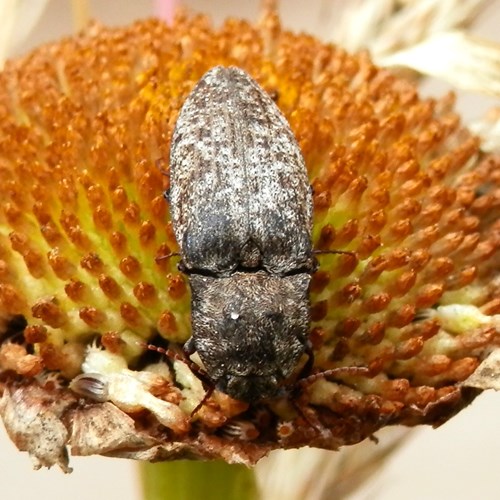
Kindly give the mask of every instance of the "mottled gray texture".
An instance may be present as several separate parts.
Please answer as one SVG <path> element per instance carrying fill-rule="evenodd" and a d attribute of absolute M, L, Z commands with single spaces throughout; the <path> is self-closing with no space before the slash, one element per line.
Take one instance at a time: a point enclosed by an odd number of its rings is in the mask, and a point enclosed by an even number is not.
<path fill-rule="evenodd" d="M 279 382 L 289 376 L 303 352 L 308 337 L 309 317 L 308 289 L 310 275 L 304 273 L 283 277 L 272 276 L 263 271 L 252 273 L 236 273 L 230 277 L 216 278 L 191 274 L 192 300 L 193 344 L 204 364 L 206 371 L 215 382 L 218 389 L 230 395 L 246 395 L 240 399 L 253 400 L 274 395 Z"/>
<path fill-rule="evenodd" d="M 311 245 L 312 195 L 302 155 L 287 121 L 267 94 L 242 69 L 217 67 L 206 73 L 188 97 L 181 110 L 172 139 L 170 169 L 170 195 L 172 224 L 182 255 L 181 268 L 189 275 L 192 294 L 192 316 L 193 336 L 187 348 L 198 352 L 209 376 L 219 390 L 239 399 L 251 401 L 276 395 L 280 384 L 289 377 L 306 347 L 309 323 L 308 287 L 315 264 Z"/>

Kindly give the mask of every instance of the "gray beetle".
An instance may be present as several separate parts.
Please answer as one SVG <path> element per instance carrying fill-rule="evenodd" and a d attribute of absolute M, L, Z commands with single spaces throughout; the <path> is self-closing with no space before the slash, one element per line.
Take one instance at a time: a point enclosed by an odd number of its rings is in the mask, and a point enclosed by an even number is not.
<path fill-rule="evenodd" d="M 288 123 L 274 102 L 250 76 L 238 67 L 215 67 L 205 74 L 186 99 L 179 114 L 172 139 L 170 159 L 170 206 L 171 218 L 181 257 L 180 269 L 188 275 L 192 296 L 192 336 L 184 346 L 187 354 L 198 353 L 207 375 L 217 389 L 237 399 L 249 402 L 276 396 L 307 350 L 310 319 L 309 284 L 316 265 L 311 242 L 312 212 L 312 194 L 302 154 Z"/>

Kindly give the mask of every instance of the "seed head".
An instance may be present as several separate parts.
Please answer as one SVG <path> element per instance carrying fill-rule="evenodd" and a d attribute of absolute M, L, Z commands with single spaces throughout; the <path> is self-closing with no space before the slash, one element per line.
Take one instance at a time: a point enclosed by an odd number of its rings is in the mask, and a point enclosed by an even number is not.
<path fill-rule="evenodd" d="M 66 469 L 68 441 L 74 454 L 100 453 L 152 460 L 194 457 L 253 463 L 273 449 L 308 445 L 333 449 L 360 441 L 387 424 L 440 424 L 470 402 L 478 391 L 462 385 L 499 340 L 500 157 L 482 153 L 478 139 L 465 129 L 453 109 L 453 96 L 422 100 L 414 86 L 373 65 L 366 54 L 349 55 L 340 48 L 282 30 L 272 13 L 257 26 L 231 19 L 215 30 L 205 18 L 179 16 L 170 27 L 157 20 L 142 21 L 125 28 L 112 29 L 94 25 L 83 34 L 41 47 L 22 59 L 8 62 L 0 77 L 0 381 L 3 392 L 0 410 L 8 431 L 19 447 L 30 452 L 38 466 L 57 463 Z M 315 375 L 340 367 L 368 367 L 368 372 L 318 376 L 309 384 L 295 385 L 284 397 L 249 405 L 216 391 L 192 417 L 206 390 L 192 363 L 146 350 L 148 342 L 176 351 L 190 336 L 189 289 L 173 258 L 162 258 L 177 250 L 163 191 L 168 188 L 169 145 L 179 109 L 197 80 L 214 65 L 240 66 L 274 97 L 300 144 L 314 192 L 314 249 L 341 250 L 350 254 L 321 254 L 311 285 L 311 334 Z M 29 425 L 32 419 L 51 419 L 52 429 Z"/>

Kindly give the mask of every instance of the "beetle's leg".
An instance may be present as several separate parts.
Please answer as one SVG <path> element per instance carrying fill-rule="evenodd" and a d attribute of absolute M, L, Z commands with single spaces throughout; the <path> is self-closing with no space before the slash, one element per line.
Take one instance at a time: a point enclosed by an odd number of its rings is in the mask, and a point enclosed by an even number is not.
<path fill-rule="evenodd" d="M 183 355 L 169 348 L 165 348 L 153 345 L 154 344 L 141 343 L 146 349 L 157 352 L 166 356 L 171 359 L 182 361 L 188 365 L 191 370 L 204 385 L 209 386 L 204 396 L 191 413 L 191 417 L 198 412 L 201 407 L 203 406 L 213 393 L 215 387 L 204 370 L 190 359 L 190 356 L 196 351 L 192 336 L 184 345 L 182 351 L 183 351 Z"/>
<path fill-rule="evenodd" d="M 182 255 L 178 252 L 172 252 L 166 255 L 163 255 L 155 257 L 155 262 L 158 262 L 162 260 L 168 259 L 172 257 L 179 257 Z M 179 263 L 179 267 L 180 269 L 180 265 Z"/>
<path fill-rule="evenodd" d="M 183 351 L 188 358 L 193 354 L 197 351 L 196 350 L 193 337 L 192 336 L 184 343 L 183 347 Z"/>
<path fill-rule="evenodd" d="M 356 253 L 352 251 L 332 250 L 316 250 L 316 249 L 312 251 L 315 254 L 343 254 L 350 255 L 356 257 Z"/>
<path fill-rule="evenodd" d="M 192 372 L 203 382 L 211 387 L 213 384 L 209 378 L 206 372 L 200 366 L 190 359 L 190 356 L 196 352 L 196 350 L 192 336 L 185 343 L 183 347 L 183 352 L 185 357 L 184 362 L 187 363 Z"/>
<path fill-rule="evenodd" d="M 311 341 L 307 340 L 305 347 L 305 353 L 308 357 L 307 361 L 302 368 L 298 376 L 298 379 L 308 378 L 311 373 L 314 363 L 314 354 Z"/>
<path fill-rule="evenodd" d="M 206 402 L 210 397 L 213 393 L 215 389 L 215 387 L 212 383 L 208 388 L 203 398 L 193 410 L 190 415 L 192 417 L 195 415 Z"/>
<path fill-rule="evenodd" d="M 308 423 L 312 427 L 321 434 L 323 426 L 314 412 L 312 412 L 308 404 L 301 403 L 300 399 L 300 390 L 309 385 L 322 378 L 326 378 L 330 376 L 341 375 L 359 375 L 370 376 L 370 371 L 367 367 L 359 366 L 348 366 L 344 367 L 339 367 L 309 375 L 298 380 L 293 387 L 293 395 L 291 399 L 293 405 L 296 410 Z M 307 370 L 311 371 L 313 365 L 314 359 L 312 351 L 312 345 L 306 346 L 306 352 L 309 356 L 308 362 L 304 366 L 301 373 L 307 373 Z"/>
<path fill-rule="evenodd" d="M 213 383 L 210 379 L 205 371 L 198 365 L 191 360 L 190 356 L 196 352 L 196 348 L 195 346 L 193 337 L 190 337 L 185 343 L 183 347 L 183 351 L 185 356 L 186 356 L 187 362 L 191 370 L 200 380 L 204 385 L 209 386 L 203 398 L 193 410 L 191 413 L 191 417 L 197 413 L 202 406 L 203 406 L 213 393 L 215 389 L 215 387 Z"/>

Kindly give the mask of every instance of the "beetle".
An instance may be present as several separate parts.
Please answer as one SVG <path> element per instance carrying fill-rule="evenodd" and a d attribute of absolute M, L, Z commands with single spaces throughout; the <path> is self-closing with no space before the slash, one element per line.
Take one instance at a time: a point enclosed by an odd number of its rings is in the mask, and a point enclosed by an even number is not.
<path fill-rule="evenodd" d="M 246 72 L 239 68 L 217 66 L 206 73 L 187 97 L 178 115 L 170 148 L 170 215 L 181 258 L 179 269 L 187 275 L 191 291 L 192 335 L 183 348 L 187 354 L 198 353 L 208 377 L 217 389 L 234 398 L 248 402 L 275 397 L 306 352 L 312 364 L 308 337 L 310 318 L 309 287 L 316 265 L 311 238 L 313 206 L 311 188 L 301 151 L 288 122 L 271 98 Z"/>

